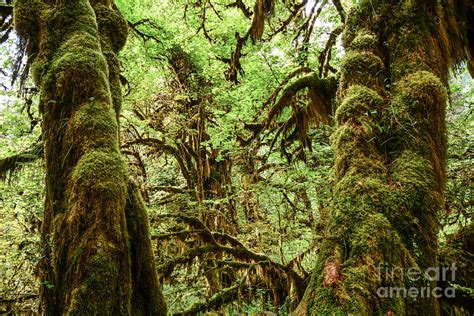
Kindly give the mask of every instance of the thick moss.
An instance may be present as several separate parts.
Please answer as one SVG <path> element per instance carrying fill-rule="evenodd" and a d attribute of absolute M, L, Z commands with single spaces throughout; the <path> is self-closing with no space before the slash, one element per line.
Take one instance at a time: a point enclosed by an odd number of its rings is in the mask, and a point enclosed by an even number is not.
<path fill-rule="evenodd" d="M 418 71 L 408 75 L 396 83 L 394 91 L 394 94 L 403 98 L 402 102 L 406 104 L 411 112 L 418 112 L 439 111 L 444 109 L 446 100 L 446 89 L 439 78 L 435 76 L 432 72 L 424 71 Z"/>
<path fill-rule="evenodd" d="M 335 161 L 336 179 L 340 179 L 345 174 L 359 173 L 363 176 L 375 174 L 379 172 L 384 172 L 385 168 L 381 161 L 382 157 L 378 151 L 376 139 L 373 128 L 364 125 L 360 126 L 352 126 L 347 123 L 338 128 L 332 138 L 332 142 L 335 148 L 336 157 Z M 353 121 L 357 121 L 356 117 Z"/>
<path fill-rule="evenodd" d="M 81 285 L 73 289 L 71 293 L 71 301 L 68 310 L 68 315 L 80 315 L 109 314 L 126 315 L 131 313 L 125 301 L 120 302 L 119 300 L 123 299 L 125 293 L 117 293 L 114 283 L 109 281 L 115 278 L 119 277 L 119 267 L 116 266 L 116 261 L 111 259 L 110 252 L 105 251 L 114 251 L 110 248 L 98 245 L 96 252 L 90 258 L 88 265 L 91 269 L 84 281 Z M 101 305 L 83 303 L 90 301 L 92 296 L 95 301 L 101 302 Z M 113 294 L 113 299 L 109 296 Z"/>
<path fill-rule="evenodd" d="M 353 85 L 347 90 L 347 94 L 342 103 L 338 107 L 336 111 L 336 120 L 340 123 L 350 120 L 358 120 L 362 123 L 360 120 L 366 120 L 370 117 L 376 115 L 380 108 L 384 100 L 373 90 L 361 85 Z"/>
<path fill-rule="evenodd" d="M 110 44 L 112 50 L 116 53 L 120 51 L 125 45 L 127 39 L 128 33 L 128 26 L 127 22 L 124 18 L 119 11 L 113 10 L 102 4 L 94 5 L 94 9 L 97 19 L 98 28 L 101 35 L 101 38 L 109 44 Z"/>
<path fill-rule="evenodd" d="M 402 184 L 402 188 L 403 192 L 402 197 L 410 201 L 417 201 L 431 189 L 433 189 L 434 177 L 434 173 L 429 161 L 425 159 L 419 154 L 411 150 L 406 150 L 392 162 L 390 169 L 392 180 Z"/>
<path fill-rule="evenodd" d="M 437 18 L 439 3 L 416 1 L 391 2 L 381 1 L 363 1 L 351 10 L 343 37 L 343 44 L 347 50 L 342 65 L 338 96 L 340 104 L 336 112 L 338 127 L 332 138 L 335 149 L 336 185 L 333 192 L 333 202 L 329 211 L 325 237 L 312 279 L 298 311 L 302 314 L 346 314 L 369 315 L 439 313 L 436 299 L 381 298 L 375 293 L 380 284 L 374 265 L 382 261 L 399 268 L 436 266 L 436 234 L 438 227 L 436 214 L 440 210 L 445 158 L 444 111 L 446 96 L 444 87 L 449 61 L 443 61 L 443 49 L 437 34 Z M 329 288 L 325 286 L 324 268 L 334 255 L 334 251 L 339 252 L 342 265 L 336 275 L 340 275 L 339 281 Z M 391 284 L 400 287 L 423 286 L 423 284 L 395 278 Z"/>
<path fill-rule="evenodd" d="M 358 50 L 363 51 L 361 50 L 376 51 L 378 48 L 378 42 L 377 38 L 374 34 L 368 33 L 360 32 L 354 39 L 351 44 L 349 48 L 349 49 L 354 50 Z"/>
<path fill-rule="evenodd" d="M 380 57 L 374 54 L 369 51 L 349 51 L 344 57 L 342 62 L 341 69 L 343 73 L 347 73 L 356 70 L 362 70 L 372 72 L 374 75 L 378 73 L 380 69 L 384 68 L 384 64 Z"/>
<path fill-rule="evenodd" d="M 43 2 L 39 0 L 16 0 L 14 3 L 14 21 L 15 29 L 21 37 L 35 41 L 37 40 L 40 30 L 39 25 L 39 19 L 41 12 L 46 8 Z"/>
<path fill-rule="evenodd" d="M 101 150 L 96 149 L 85 152 L 78 162 L 72 173 L 71 181 L 76 185 L 85 187 L 81 191 L 86 188 L 93 190 L 97 188 L 104 188 L 109 185 L 119 192 L 118 196 L 123 195 L 125 188 L 121 186 L 126 176 L 124 160 L 120 154 L 116 152 L 101 151 Z"/>
<path fill-rule="evenodd" d="M 121 108 L 122 99 L 121 88 L 122 88 L 119 76 L 120 72 L 120 65 L 116 55 L 123 47 L 125 45 L 128 33 L 128 25 L 126 21 L 119 11 L 113 10 L 110 5 L 98 2 L 93 4 L 93 7 L 96 15 L 100 37 L 100 41 L 102 48 L 102 52 L 107 61 L 109 72 L 109 76 L 108 76 L 113 107 L 116 113 L 116 118 L 118 121 Z"/>
<path fill-rule="evenodd" d="M 97 102 L 94 100 L 89 102 L 90 104 L 80 105 L 79 110 L 71 114 L 70 123 L 66 131 L 66 137 L 72 140 L 71 146 L 75 146 L 77 149 L 76 154 L 83 154 L 88 149 L 110 150 L 111 152 L 118 151 L 118 127 L 116 123 L 114 112 L 110 107 L 110 103 Z M 73 145 L 75 144 L 81 144 L 81 146 Z"/>
<path fill-rule="evenodd" d="M 383 18 L 380 13 L 387 4 L 382 1 L 377 1 L 374 0 L 370 1 L 362 1 L 358 3 L 358 5 L 353 7 L 347 16 L 346 25 L 342 37 L 342 42 L 345 47 L 349 48 L 353 43 L 353 41 L 357 36 L 370 33 L 370 29 L 372 28 Z M 382 10 L 379 11 L 372 10 L 376 6 Z"/>
<path fill-rule="evenodd" d="M 132 286 L 132 294 L 131 305 L 132 315 L 167 315 L 167 307 L 164 298 L 160 289 L 160 285 L 156 273 L 156 268 L 154 262 L 154 256 L 149 235 L 149 225 L 145 206 L 138 188 L 134 183 L 129 183 L 126 208 L 127 229 L 129 234 L 131 248 L 130 251 L 131 264 Z"/>
<path fill-rule="evenodd" d="M 18 0 L 16 4 L 16 26 L 20 34 L 32 44 L 28 49 L 34 80 L 41 90 L 40 109 L 43 116 L 43 133 L 46 167 L 46 197 L 42 236 L 46 259 L 42 263 L 42 278 L 55 286 L 51 288 L 43 287 L 41 293 L 42 313 L 53 315 L 69 314 L 76 315 L 106 314 L 110 315 L 149 314 L 166 314 L 166 306 L 160 292 L 158 279 L 155 271 L 145 211 L 138 192 L 127 190 L 128 176 L 125 164 L 120 152 L 118 138 L 118 116 L 121 99 L 119 75 L 120 67 L 115 53 L 124 46 L 127 35 L 127 23 L 108 1 L 95 1 L 92 7 L 88 0 L 50 2 L 46 3 L 27 0 Z"/>
<path fill-rule="evenodd" d="M 395 84 L 393 100 L 389 109 L 394 119 L 390 123 L 390 130 L 393 136 L 389 143 L 391 148 L 395 155 L 400 152 L 405 148 L 418 148 L 425 159 L 429 159 L 437 177 L 438 184 L 438 191 L 443 189 L 445 178 L 445 171 L 444 162 L 446 159 L 446 137 L 445 124 L 446 90 L 439 78 L 432 73 L 424 71 L 418 71 L 403 78 Z"/>

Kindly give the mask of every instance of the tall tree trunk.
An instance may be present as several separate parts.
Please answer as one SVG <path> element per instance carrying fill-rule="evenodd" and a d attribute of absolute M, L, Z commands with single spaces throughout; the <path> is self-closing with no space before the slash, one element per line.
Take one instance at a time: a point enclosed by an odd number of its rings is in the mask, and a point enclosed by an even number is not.
<path fill-rule="evenodd" d="M 445 158 L 446 154 L 445 121 L 446 87 L 449 67 L 464 58 L 464 30 L 459 28 L 466 22 L 466 16 L 454 15 L 454 12 L 466 13 L 465 3 L 447 1 L 443 3 L 436 1 L 361 1 L 348 17 L 343 42 L 346 52 L 342 65 L 336 117 L 338 128 L 333 138 L 336 157 L 336 182 L 332 205 L 329 212 L 325 238 L 320 251 L 313 277 L 295 315 L 323 315 L 346 314 L 369 315 L 439 315 L 438 300 L 431 294 L 390 294 L 390 289 L 435 288 L 437 283 L 409 273 L 410 267 L 423 273 L 430 267 L 436 267 L 437 234 L 438 228 L 437 213 L 443 209 L 443 190 L 445 178 Z"/>
<path fill-rule="evenodd" d="M 59 0 L 55 1 L 17 0 L 14 11 L 16 31 L 28 41 L 28 54 L 32 62 L 32 76 L 41 93 L 40 108 L 43 118 L 43 133 L 46 167 L 46 194 L 42 235 L 45 250 L 42 274 L 41 308 L 43 313 L 49 315 L 73 314 L 78 315 L 101 314 L 166 314 L 166 309 L 155 270 L 145 209 L 139 193 L 130 182 L 126 166 L 119 149 L 118 121 L 121 99 L 118 63 L 116 53 L 124 46 L 127 36 L 127 24 L 110 0 Z"/>

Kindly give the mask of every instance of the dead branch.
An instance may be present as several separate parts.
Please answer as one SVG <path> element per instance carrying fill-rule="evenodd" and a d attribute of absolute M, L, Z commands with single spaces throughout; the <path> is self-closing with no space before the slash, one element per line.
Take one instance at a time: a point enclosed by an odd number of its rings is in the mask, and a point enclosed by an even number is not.
<path fill-rule="evenodd" d="M 203 256 L 208 253 L 221 253 L 229 255 L 238 260 L 244 261 L 248 260 L 252 261 L 258 265 L 266 266 L 283 272 L 291 278 L 298 284 L 303 284 L 305 280 L 287 265 L 283 265 L 274 261 L 264 254 L 258 253 L 248 248 L 236 238 L 226 233 L 216 232 L 211 232 L 203 222 L 199 218 L 181 214 L 166 214 L 159 217 L 172 217 L 185 222 L 197 231 L 202 231 L 202 235 L 209 244 L 196 248 L 190 249 L 180 256 L 169 260 L 158 267 L 158 271 L 162 273 L 170 274 L 176 265 L 190 263 L 194 258 Z M 223 245 L 217 242 L 229 243 L 231 247 Z"/>
<path fill-rule="evenodd" d="M 279 93 L 273 93 L 269 100 L 273 105 L 263 123 L 259 124 L 251 124 L 253 135 L 245 140 L 240 137 L 239 142 L 245 146 L 258 137 L 262 131 L 275 132 L 274 136 L 271 142 L 269 154 L 276 142 L 281 137 L 280 150 L 283 156 L 290 162 L 296 157 L 301 160 L 305 161 L 306 157 L 303 149 L 307 148 L 312 151 L 311 141 L 308 135 L 309 125 L 310 121 L 316 124 L 329 124 L 329 117 L 332 112 L 331 106 L 337 87 L 337 80 L 331 77 L 321 79 L 313 73 L 298 79 L 284 88 L 280 95 L 280 98 L 276 102 L 276 96 Z M 284 122 L 275 122 L 285 107 L 291 107 L 292 111 L 291 117 Z M 304 103 L 297 94 L 307 88 L 307 99 Z M 290 153 L 286 150 L 297 140 L 300 145 Z M 276 91 L 280 92 L 282 88 L 279 86 Z"/>
<path fill-rule="evenodd" d="M 205 232 L 202 230 L 182 230 L 180 231 L 174 232 L 156 235 L 152 235 L 151 238 L 153 240 L 161 240 L 159 241 L 170 239 L 174 237 L 187 237 L 193 234 L 199 234 Z"/>
<path fill-rule="evenodd" d="M 178 163 L 180 167 L 181 172 L 184 178 L 189 182 L 190 174 L 178 149 L 168 144 L 163 140 L 158 139 L 154 138 L 140 138 L 127 142 L 122 145 L 122 149 L 127 148 L 133 145 L 139 145 L 152 146 L 158 149 L 171 155 L 175 158 Z"/>
<path fill-rule="evenodd" d="M 255 0 L 254 12 L 252 22 L 250 29 L 250 33 L 252 41 L 254 44 L 261 39 L 263 34 L 264 30 L 265 21 L 274 13 L 274 0 Z"/>
<path fill-rule="evenodd" d="M 274 103 L 276 98 L 284 87 L 294 78 L 300 75 L 301 74 L 307 73 L 311 73 L 312 69 L 308 67 L 301 67 L 288 74 L 287 76 L 278 86 L 270 96 L 267 100 L 267 101 L 263 103 L 262 107 L 257 115 L 259 115 L 261 111 L 267 107 L 269 105 Z"/>
<path fill-rule="evenodd" d="M 242 50 L 244 45 L 248 39 L 250 35 L 250 29 L 242 38 L 238 32 L 235 33 L 236 45 L 234 50 L 231 55 L 231 59 L 217 56 L 216 58 L 221 61 L 225 63 L 229 64 L 229 67 L 224 73 L 226 80 L 238 85 L 238 74 L 243 75 L 244 71 L 241 65 L 240 59 L 242 56 Z"/>

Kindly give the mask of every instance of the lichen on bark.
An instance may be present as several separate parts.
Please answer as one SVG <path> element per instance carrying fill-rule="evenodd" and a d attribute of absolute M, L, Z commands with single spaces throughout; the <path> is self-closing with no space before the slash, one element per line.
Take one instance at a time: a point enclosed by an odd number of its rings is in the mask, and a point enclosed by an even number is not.
<path fill-rule="evenodd" d="M 108 1 L 66 0 L 58 1 L 16 0 L 14 8 L 15 28 L 28 42 L 28 56 L 32 64 L 32 77 L 40 92 L 40 110 L 43 117 L 42 125 L 46 167 L 46 194 L 42 235 L 44 250 L 44 259 L 41 264 L 41 312 L 45 314 L 62 314 L 81 315 L 98 314 L 121 315 L 166 314 L 166 309 L 155 270 L 145 209 L 138 191 L 131 189 L 127 168 L 120 152 L 118 118 L 121 102 L 120 71 L 116 53 L 125 45 L 127 34 L 127 23 Z"/>

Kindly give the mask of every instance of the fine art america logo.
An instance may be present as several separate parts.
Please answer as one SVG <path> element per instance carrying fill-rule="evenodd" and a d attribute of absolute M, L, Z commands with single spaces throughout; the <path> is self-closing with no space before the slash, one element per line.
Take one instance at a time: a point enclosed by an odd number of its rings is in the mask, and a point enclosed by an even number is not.
<path fill-rule="evenodd" d="M 448 267 L 430 267 L 424 270 L 417 267 L 404 268 L 395 266 L 390 266 L 386 263 L 380 263 L 377 267 L 380 284 L 383 285 L 377 289 L 377 296 L 385 298 L 395 298 L 399 297 L 406 298 L 425 298 L 434 297 L 439 298 L 444 297 L 451 298 L 455 298 L 455 288 L 449 286 L 444 288 L 437 286 L 438 282 L 448 283 L 455 281 L 455 276 L 457 268 L 454 263 Z M 407 284 L 409 283 L 416 284 L 416 286 L 406 287 L 394 286 L 389 284 Z"/>

